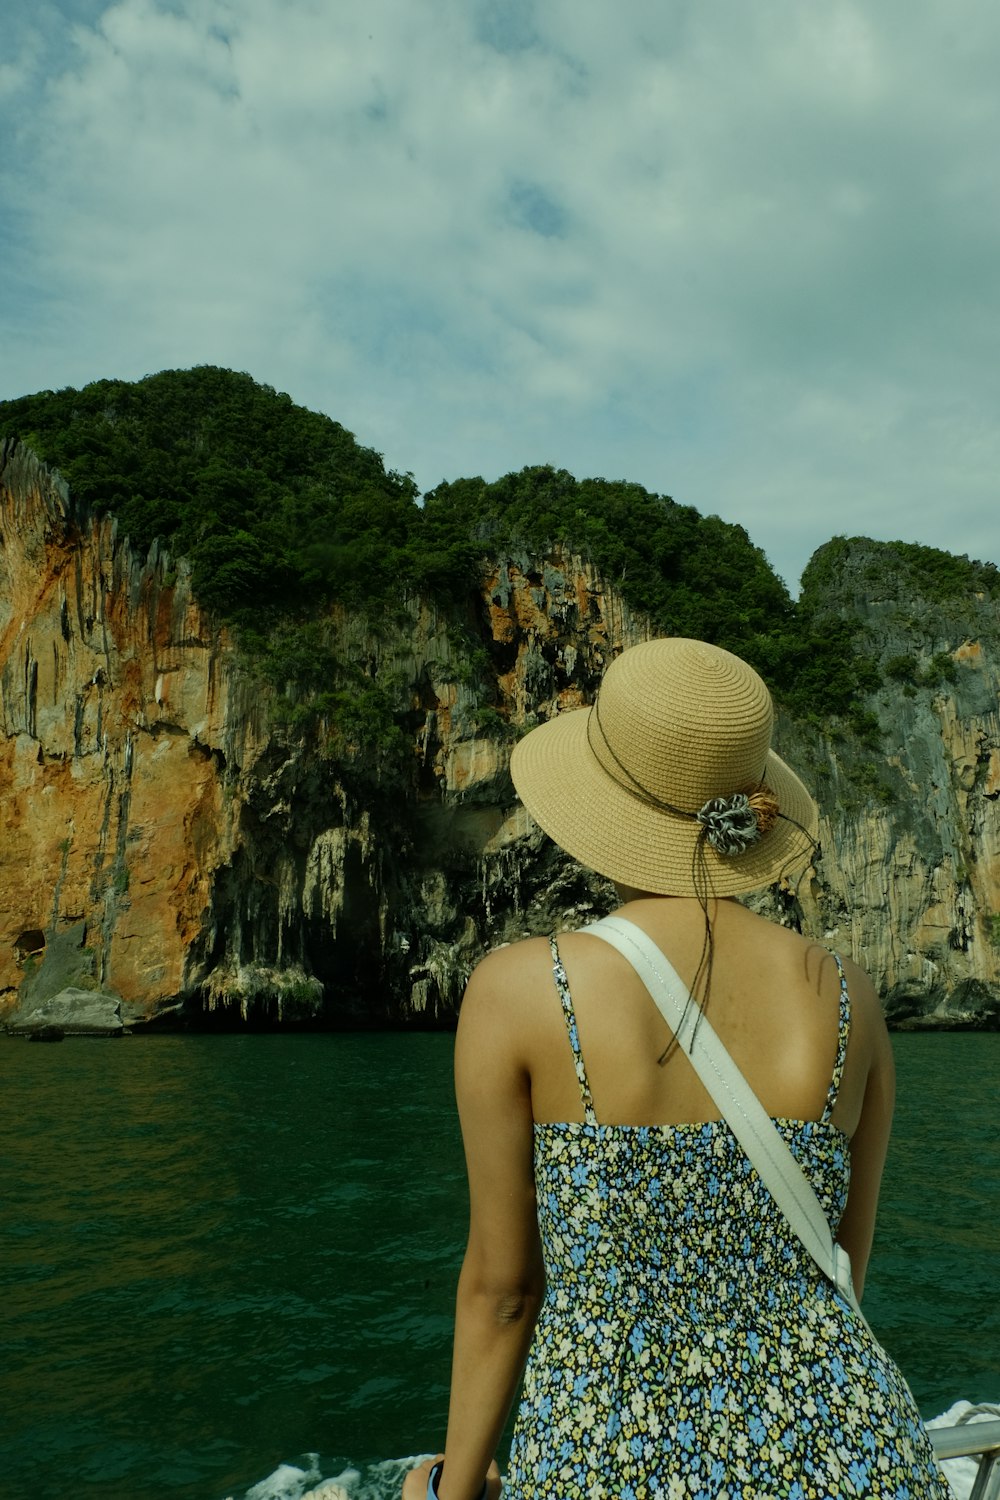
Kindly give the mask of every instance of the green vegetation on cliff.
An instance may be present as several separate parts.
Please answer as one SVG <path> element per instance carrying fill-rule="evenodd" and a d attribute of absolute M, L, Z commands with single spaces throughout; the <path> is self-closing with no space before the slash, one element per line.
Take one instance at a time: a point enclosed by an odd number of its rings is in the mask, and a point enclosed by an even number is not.
<path fill-rule="evenodd" d="M 856 622 L 847 618 L 814 630 L 744 529 L 648 492 L 636 484 L 595 479 L 578 480 L 565 471 L 533 466 L 488 484 L 480 478 L 444 483 L 425 497 L 425 536 L 439 543 L 474 538 L 481 552 L 496 555 L 519 549 L 541 553 L 558 541 L 585 556 L 635 610 L 647 614 L 658 631 L 706 639 L 736 652 L 757 666 L 784 705 L 799 716 L 842 715 L 855 727 L 860 713 L 859 696 L 875 684 L 874 663 L 855 648 Z"/>
<path fill-rule="evenodd" d="M 883 601 L 898 601 L 908 605 L 918 598 L 935 605 L 980 594 L 992 597 L 1000 596 L 1000 570 L 993 564 L 970 559 L 965 555 L 955 555 L 927 546 L 897 541 L 879 542 L 863 537 L 836 536 L 817 550 L 803 574 L 800 603 L 807 609 L 829 607 L 829 600 L 860 594 Z"/>
<path fill-rule="evenodd" d="M 340 424 L 293 404 L 289 397 L 240 374 L 210 366 L 184 371 L 166 371 L 134 383 L 110 380 L 0 403 L 0 433 L 18 436 L 67 480 L 74 502 L 98 514 L 113 513 L 136 548 L 143 552 L 155 538 L 163 539 L 173 554 L 189 557 L 198 599 L 230 621 L 260 620 L 262 610 L 282 612 L 335 597 L 358 604 L 397 585 L 396 554 L 406 545 L 416 505 L 413 479 L 386 471 L 379 455 L 360 446 Z"/>
<path fill-rule="evenodd" d="M 723 644 L 740 642 L 766 652 L 766 643 L 789 626 L 794 612 L 787 591 L 743 529 L 651 493 L 636 484 L 595 479 L 578 480 L 566 471 L 543 466 L 528 468 L 488 484 L 481 479 L 466 479 L 440 485 L 425 498 L 425 534 L 436 539 L 474 537 L 483 552 L 496 556 L 511 551 L 542 553 L 555 542 L 562 542 L 589 559 L 630 604 L 650 615 L 664 632 L 714 639 Z"/>
<path fill-rule="evenodd" d="M 380 455 L 359 445 L 340 424 L 293 404 L 289 397 L 233 371 L 203 367 L 156 374 L 134 383 L 110 380 L 0 403 L 0 433 L 19 437 L 65 477 L 76 505 L 113 515 L 140 551 L 160 537 L 173 554 L 189 557 L 197 597 L 238 629 L 245 648 L 275 685 L 288 689 L 289 717 L 320 714 L 350 746 L 395 757 L 403 738 L 394 734 L 391 685 L 374 683 L 354 665 L 338 661 L 316 624 L 316 607 L 334 601 L 371 613 L 388 608 L 401 589 L 421 591 L 449 610 L 463 606 L 479 584 L 483 559 L 513 552 L 541 555 L 558 543 L 584 556 L 659 632 L 703 637 L 738 652 L 757 665 L 787 708 L 801 716 L 838 716 L 865 733 L 858 697 L 874 685 L 874 663 L 857 649 L 858 622 L 849 616 L 814 627 L 742 529 L 629 483 L 575 477 L 546 466 L 528 468 L 489 484 L 480 478 L 441 484 L 419 505 L 412 477 L 386 471 Z"/>

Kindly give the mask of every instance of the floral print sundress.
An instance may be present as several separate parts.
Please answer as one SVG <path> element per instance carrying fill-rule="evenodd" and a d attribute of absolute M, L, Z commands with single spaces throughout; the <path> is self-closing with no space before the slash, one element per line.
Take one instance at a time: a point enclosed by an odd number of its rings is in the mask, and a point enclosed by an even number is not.
<path fill-rule="evenodd" d="M 897 1367 L 803 1249 L 724 1121 L 643 1127 L 597 1123 L 567 981 L 553 938 L 554 977 L 569 1034 L 586 1117 L 582 1122 L 535 1125 L 534 1176 L 548 1287 L 529 1356 L 504 1490 L 505 1500 L 744 1500 L 857 1496 L 917 1500 L 949 1500 L 951 1492 L 934 1459 L 913 1398 Z M 841 985 L 838 1052 L 825 1108 L 819 1121 L 776 1120 L 778 1128 L 812 1183 L 832 1225 L 840 1223 L 849 1182 L 848 1138 L 831 1121 L 845 1060 L 851 1006 L 840 960 Z"/>

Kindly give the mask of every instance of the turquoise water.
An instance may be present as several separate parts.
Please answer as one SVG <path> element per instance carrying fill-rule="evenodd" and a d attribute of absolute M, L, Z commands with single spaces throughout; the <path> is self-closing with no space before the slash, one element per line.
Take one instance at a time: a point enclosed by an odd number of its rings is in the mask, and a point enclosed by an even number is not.
<path fill-rule="evenodd" d="M 454 1282 L 462 1247 L 466 1193 L 450 1083 L 451 1039 L 440 1035 L 148 1037 L 42 1046 L 0 1041 L 0 1284 L 0 1493 L 12 1500 L 93 1494 L 107 1500 L 217 1500 L 240 1496 L 287 1464 L 319 1479 L 353 1467 L 352 1500 L 398 1490 L 397 1470 L 378 1463 L 426 1449 L 442 1437 Z M 865 1306 L 873 1325 L 902 1365 L 928 1417 L 959 1399 L 1000 1400 L 997 1224 L 1000 1219 L 1000 1035 L 897 1036 L 900 1098 Z M 258 1491 L 295 1497 L 307 1481 L 288 1469 Z"/>

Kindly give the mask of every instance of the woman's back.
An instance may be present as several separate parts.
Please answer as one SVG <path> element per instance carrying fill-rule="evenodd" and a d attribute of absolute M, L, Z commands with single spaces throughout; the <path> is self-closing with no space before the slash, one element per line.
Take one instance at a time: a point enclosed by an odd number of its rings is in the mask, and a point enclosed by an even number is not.
<path fill-rule="evenodd" d="M 830 952 L 728 900 L 713 905 L 713 955 L 706 1015 L 770 1116 L 817 1121 L 823 1114 L 837 1050 L 840 985 L 837 963 Z M 559 950 L 568 978 L 597 1117 L 601 1122 L 639 1125 L 697 1122 L 718 1119 L 718 1111 L 682 1051 L 675 1048 L 663 1059 L 671 1035 L 635 971 L 620 955 L 596 938 L 575 932 L 559 936 Z M 510 978 L 534 1013 L 517 1010 L 527 1029 L 526 1059 L 535 1121 L 581 1120 L 579 1091 L 551 981 L 546 944 L 539 940 L 496 954 L 494 960 L 520 972 Z M 631 901 L 620 913 L 642 927 L 669 959 L 687 985 L 692 982 L 701 959 L 705 917 L 695 899 L 651 898 Z M 857 1124 L 879 1034 L 873 1026 L 871 986 L 852 965 L 853 1032 L 833 1121 L 850 1136 Z"/>
<path fill-rule="evenodd" d="M 649 1060 L 659 1072 L 665 1033 L 643 1025 L 654 1004 L 646 991 L 610 1002 L 619 1022 L 584 1041 L 577 1002 L 563 957 L 566 947 L 579 948 L 579 973 L 594 981 L 588 965 L 605 945 L 564 935 L 550 944 L 551 987 L 562 1013 L 565 1061 L 573 1066 L 574 1116 L 535 1122 L 533 1155 L 547 1276 L 593 1308 L 659 1310 L 675 1321 L 680 1306 L 708 1322 L 744 1321 L 757 1315 L 765 1291 L 774 1312 L 822 1277 L 709 1097 L 675 1100 L 645 1066 Z M 813 1186 L 829 1220 L 837 1223 L 845 1205 L 849 1180 L 849 1138 L 833 1121 L 841 1093 L 852 1010 L 842 967 L 832 959 L 835 983 L 832 1050 L 824 1057 L 821 1099 L 807 1114 L 776 1106 L 771 1113 Z M 595 1104 L 592 1059 L 600 1054 L 616 1119 Z M 677 1091 L 689 1095 L 696 1076 L 677 1048 L 670 1053 L 684 1062 Z M 635 1071 L 635 1078 L 612 1074 L 612 1067 Z"/>
<path fill-rule="evenodd" d="M 561 1046 L 540 1033 L 533 1081 L 535 1181 L 548 1284 L 526 1375 L 509 1476 L 514 1496 L 657 1495 L 777 1494 L 938 1496 L 942 1492 L 913 1404 L 898 1371 L 812 1262 L 681 1055 L 660 1066 L 665 1028 L 645 988 L 634 988 L 618 963 L 605 964 L 601 942 L 582 934 L 561 936 L 549 963 L 551 994 L 558 999 Z M 770 1110 L 834 1224 L 843 1210 L 849 1182 L 848 1137 L 835 1123 L 845 1072 L 851 1006 L 838 964 L 814 947 L 743 912 L 718 924 L 710 1003 L 713 1023 Z M 674 900 L 626 907 L 665 948 L 687 979 L 699 961 Z M 817 1013 L 803 1022 L 792 1008 L 774 1002 L 763 972 L 772 955 L 780 984 Z M 747 1019 L 740 990 L 757 1008 Z M 664 923 L 681 941 L 664 943 Z"/>

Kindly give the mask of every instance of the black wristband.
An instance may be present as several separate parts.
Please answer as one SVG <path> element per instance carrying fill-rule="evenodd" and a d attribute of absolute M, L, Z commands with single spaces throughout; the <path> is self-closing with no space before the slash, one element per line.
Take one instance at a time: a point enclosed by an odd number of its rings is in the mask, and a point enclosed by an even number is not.
<path fill-rule="evenodd" d="M 438 1500 L 437 1484 L 445 1462 L 441 1460 L 432 1466 L 428 1476 L 427 1493 L 427 1500 Z M 487 1500 L 488 1492 L 488 1481 L 484 1479 L 483 1487 L 476 1500 Z"/>

